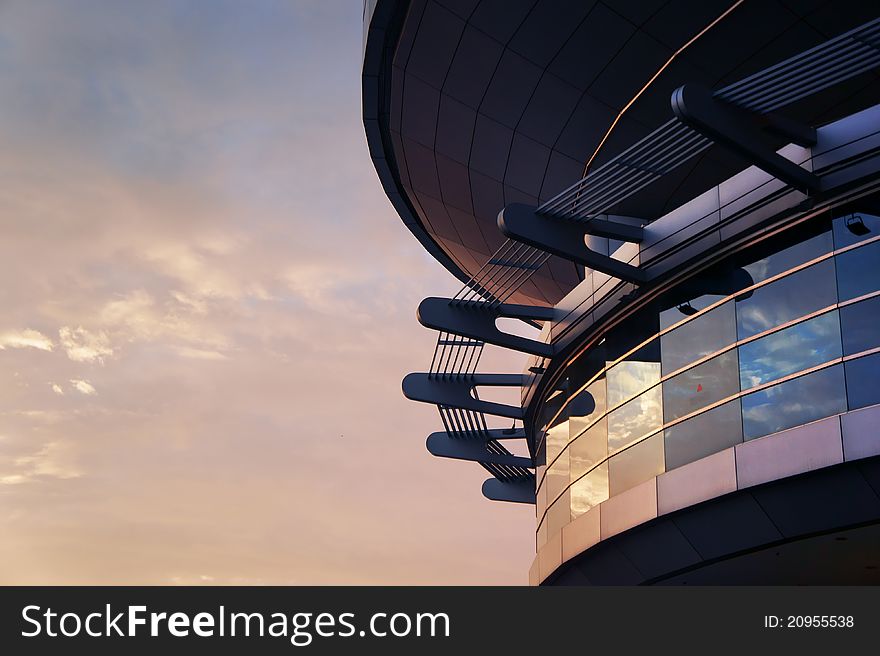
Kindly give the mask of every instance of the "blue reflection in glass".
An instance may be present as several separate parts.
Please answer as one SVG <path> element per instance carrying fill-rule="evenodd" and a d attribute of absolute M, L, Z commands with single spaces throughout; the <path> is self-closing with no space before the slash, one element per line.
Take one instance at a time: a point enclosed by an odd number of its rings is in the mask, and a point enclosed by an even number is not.
<path fill-rule="evenodd" d="M 846 404 L 843 366 L 839 364 L 742 397 L 743 436 L 746 441 L 846 411 Z"/>
<path fill-rule="evenodd" d="M 850 410 L 880 403 L 880 353 L 845 362 L 847 393 Z"/>
<path fill-rule="evenodd" d="M 695 411 L 722 399 L 734 395 L 740 391 L 736 349 L 733 349 L 686 371 L 670 379 L 663 383 L 664 420 L 668 422 Z"/>
<path fill-rule="evenodd" d="M 734 303 L 730 301 L 686 323 L 661 337 L 661 351 L 662 373 L 666 375 L 690 363 L 731 344 L 736 341 L 736 323 Z"/>
<path fill-rule="evenodd" d="M 840 312 L 844 354 L 849 355 L 880 346 L 880 297 L 875 297 L 858 303 L 841 308 Z"/>
<path fill-rule="evenodd" d="M 830 258 L 754 291 L 751 297 L 736 301 L 738 339 L 744 339 L 833 304 L 837 301 L 837 291 L 834 284 L 835 272 L 833 259 Z"/>
<path fill-rule="evenodd" d="M 741 411 L 739 399 L 735 399 L 704 413 L 675 425 L 665 430 L 665 458 L 667 471 L 715 453 L 742 442 Z"/>
<path fill-rule="evenodd" d="M 841 357 L 841 337 L 838 311 L 832 311 L 743 345 L 739 349 L 741 390 L 746 390 L 759 385 L 834 359 Z"/>
<path fill-rule="evenodd" d="M 856 298 L 880 289 L 880 242 L 875 242 L 836 256 L 839 295 L 841 301 Z"/>
<path fill-rule="evenodd" d="M 833 222 L 833 232 L 835 248 L 839 249 L 870 238 L 880 234 L 880 217 L 863 212 L 855 211 L 835 218 Z"/>
<path fill-rule="evenodd" d="M 743 267 L 750 275 L 755 283 L 762 281 L 789 270 L 798 265 L 830 252 L 833 248 L 831 231 L 827 231 L 791 246 L 783 250 L 776 252 Z"/>

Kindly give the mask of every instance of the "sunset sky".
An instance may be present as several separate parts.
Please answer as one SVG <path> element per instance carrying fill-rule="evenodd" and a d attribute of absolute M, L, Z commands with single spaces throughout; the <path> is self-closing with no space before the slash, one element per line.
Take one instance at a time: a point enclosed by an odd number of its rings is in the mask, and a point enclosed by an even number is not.
<path fill-rule="evenodd" d="M 408 371 L 427 369 L 435 335 L 416 324 L 415 308 L 422 297 L 454 293 L 459 283 L 423 251 L 386 200 L 367 153 L 360 114 L 361 0 L 162 2 L 0 0 L 0 522 L 0 584 L 484 584 L 524 584 L 534 550 L 534 508 L 487 502 L 479 492 L 487 473 L 475 465 L 432 458 L 424 449 L 425 436 L 441 427 L 435 409 L 403 399 L 399 382 Z M 518 371 L 520 358 L 501 353 L 489 361 L 502 371 Z"/>

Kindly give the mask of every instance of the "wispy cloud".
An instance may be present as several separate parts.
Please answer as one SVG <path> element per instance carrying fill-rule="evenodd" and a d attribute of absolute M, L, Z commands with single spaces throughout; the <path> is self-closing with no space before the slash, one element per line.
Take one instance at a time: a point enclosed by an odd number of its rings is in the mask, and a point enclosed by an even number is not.
<path fill-rule="evenodd" d="M 61 345 L 70 359 L 77 362 L 97 362 L 103 364 L 105 357 L 113 356 L 113 349 L 110 345 L 108 336 L 103 332 L 92 333 L 82 327 L 72 328 L 64 326 L 59 329 L 59 337 Z"/>
<path fill-rule="evenodd" d="M 84 395 L 94 395 L 97 393 L 96 390 L 92 384 L 85 380 L 79 379 L 71 379 L 70 382 L 72 388 Z"/>
<path fill-rule="evenodd" d="M 17 331 L 7 331 L 0 334 L 0 350 L 8 348 L 31 348 L 44 351 L 52 351 L 54 345 L 51 339 L 36 330 L 25 329 Z"/>

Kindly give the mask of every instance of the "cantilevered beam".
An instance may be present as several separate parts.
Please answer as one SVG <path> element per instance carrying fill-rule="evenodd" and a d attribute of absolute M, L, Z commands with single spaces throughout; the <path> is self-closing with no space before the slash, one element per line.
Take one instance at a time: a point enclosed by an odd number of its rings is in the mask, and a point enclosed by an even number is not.
<path fill-rule="evenodd" d="M 431 297 L 425 299 L 420 303 L 417 313 L 418 320 L 424 327 L 474 339 L 517 351 L 543 357 L 552 357 L 554 350 L 550 344 L 504 332 L 498 329 L 495 322 L 498 317 L 543 321 L 553 319 L 553 308 L 506 304 L 494 306 L 487 302 L 454 302 L 450 299 Z"/>
<path fill-rule="evenodd" d="M 688 84 L 675 90 L 671 97 L 672 110 L 680 121 L 787 184 L 806 193 L 819 191 L 821 185 L 818 177 L 777 153 L 764 141 L 761 128 L 782 135 L 794 143 L 807 147 L 816 145 L 816 130 L 777 115 L 752 113 L 714 97 L 708 90 L 698 85 Z"/>
<path fill-rule="evenodd" d="M 534 463 L 531 458 L 509 454 L 499 454 L 488 451 L 486 445 L 492 438 L 485 434 L 476 438 L 456 437 L 446 432 L 435 432 L 428 436 L 426 443 L 427 450 L 434 456 L 492 464 L 503 465 L 526 468 L 534 468 Z M 524 438 L 524 432 L 520 431 Z"/>
<path fill-rule="evenodd" d="M 482 486 L 482 492 L 485 497 L 490 500 L 529 504 L 535 504 L 536 500 L 535 485 L 535 479 L 532 477 L 525 477 L 509 481 L 501 481 L 495 478 L 487 479 Z"/>
<path fill-rule="evenodd" d="M 528 382 L 527 377 L 520 374 L 474 374 L 456 379 L 446 379 L 426 373 L 411 373 L 404 378 L 402 384 L 403 392 L 407 399 L 438 405 L 466 409 L 491 415 L 519 419 L 524 418 L 524 411 L 521 407 L 487 401 L 475 398 L 471 393 L 474 388 L 480 386 L 522 387 Z"/>
<path fill-rule="evenodd" d="M 614 215 L 599 215 L 581 223 L 585 234 L 628 242 L 641 243 L 644 238 L 644 228 L 636 224 L 634 218 Z"/>
<path fill-rule="evenodd" d="M 585 244 L 585 234 L 600 234 L 587 229 L 589 222 L 582 223 L 545 216 L 535 212 L 535 208 L 522 204 L 514 203 L 504 208 L 498 217 L 498 225 L 503 234 L 513 240 L 528 244 L 543 251 L 562 257 L 591 269 L 605 273 L 619 279 L 636 284 L 641 284 L 647 281 L 647 274 L 637 267 L 592 250 Z M 640 229 L 635 226 L 627 226 L 627 228 Z"/>

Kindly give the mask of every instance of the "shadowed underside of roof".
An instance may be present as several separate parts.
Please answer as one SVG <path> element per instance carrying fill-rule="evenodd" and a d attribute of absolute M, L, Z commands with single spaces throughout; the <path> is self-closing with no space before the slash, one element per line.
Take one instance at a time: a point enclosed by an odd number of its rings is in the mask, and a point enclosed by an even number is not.
<path fill-rule="evenodd" d="M 505 240 L 497 226 L 497 213 L 510 202 L 538 205 L 583 177 L 587 161 L 593 170 L 671 118 L 670 93 L 681 84 L 696 83 L 711 88 L 722 87 L 870 20 L 878 12 L 868 3 L 845 0 L 700 0 L 616 0 L 612 2 L 545 0 L 379 0 L 368 7 L 364 73 L 364 117 L 371 153 L 388 195 L 405 222 L 427 249 L 455 274 L 465 279 L 477 271 Z M 616 213 L 653 220 L 746 166 L 744 161 L 714 147 L 617 207 Z M 875 74 L 866 74 L 786 109 L 786 114 L 817 126 L 879 101 Z M 543 305 L 555 304 L 581 277 L 575 264 L 552 257 L 518 292 L 512 301 Z"/>

